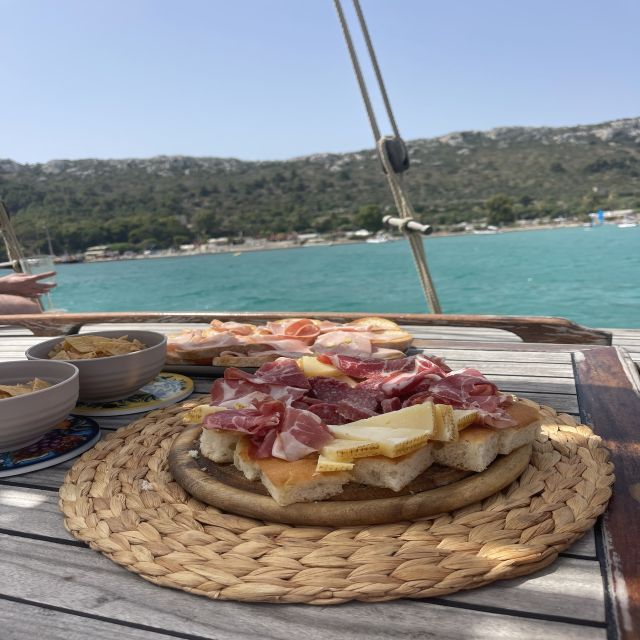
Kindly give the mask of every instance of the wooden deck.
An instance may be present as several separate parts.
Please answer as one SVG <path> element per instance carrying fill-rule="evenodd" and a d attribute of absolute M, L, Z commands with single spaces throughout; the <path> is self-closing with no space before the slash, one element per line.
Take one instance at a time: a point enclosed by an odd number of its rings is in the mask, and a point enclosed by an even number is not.
<path fill-rule="evenodd" d="M 4 572 L 0 587 L 0 637 L 5 640 L 39 637 L 46 639 L 106 638 L 139 639 L 185 638 L 195 640 L 240 640 L 251 636 L 287 640 L 297 637 L 353 640 L 390 638 L 509 639 L 539 638 L 588 640 L 638 637 L 620 632 L 611 586 L 604 578 L 609 570 L 600 524 L 560 556 L 555 563 L 534 575 L 426 601 L 403 600 L 377 604 L 349 604 L 326 608 L 297 605 L 273 605 L 212 601 L 149 584 L 74 539 L 63 527 L 56 492 L 73 461 L 44 470 L 0 480 L 0 562 Z M 585 420 L 585 401 L 575 372 L 581 345 L 549 345 L 527 344 L 501 330 L 414 327 L 418 346 L 446 358 L 450 366 L 477 366 L 505 391 L 511 391 Z M 23 358 L 26 347 L 42 340 L 16 328 L 0 329 L 0 361 Z M 640 363 L 640 330 L 608 329 L 613 332 L 614 344 L 627 350 L 636 363 Z M 105 433 L 120 427 L 140 416 L 127 416 L 98 420 Z M 212 379 L 195 377 L 196 391 L 207 392 Z M 176 327 L 145 324 L 144 329 L 170 330 Z"/>

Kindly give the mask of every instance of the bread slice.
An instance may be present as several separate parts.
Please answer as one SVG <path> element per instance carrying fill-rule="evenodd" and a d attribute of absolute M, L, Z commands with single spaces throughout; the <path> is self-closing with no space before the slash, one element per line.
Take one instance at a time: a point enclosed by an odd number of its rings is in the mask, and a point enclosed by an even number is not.
<path fill-rule="evenodd" d="M 371 339 L 371 343 L 376 346 L 385 348 L 396 349 L 400 351 L 406 351 L 411 345 L 413 341 L 413 336 L 391 320 L 385 318 L 375 317 L 366 317 L 351 321 L 346 325 L 353 325 L 357 326 L 368 325 L 376 335 Z"/>
<path fill-rule="evenodd" d="M 200 440 L 200 450 L 203 456 L 217 463 L 229 463 L 234 461 L 234 455 L 237 444 L 242 437 L 242 433 L 238 432 L 203 428 Z"/>
<path fill-rule="evenodd" d="M 516 401 L 507 409 L 507 413 L 518 423 L 516 426 L 499 430 L 498 451 L 499 454 L 508 454 L 523 445 L 533 442 L 537 437 L 541 423 L 541 417 L 537 409 L 521 401 Z"/>
<path fill-rule="evenodd" d="M 444 443 L 434 449 L 434 459 L 440 464 L 458 469 L 480 472 L 485 470 L 497 456 L 499 435 L 498 431 L 484 427 L 472 426 L 460 432 L 458 440 Z"/>
<path fill-rule="evenodd" d="M 244 355 L 229 355 L 213 357 L 211 361 L 211 366 L 227 367 L 250 368 L 259 368 L 265 363 L 274 361 L 282 355 L 274 351 L 274 352 L 258 356 Z"/>
<path fill-rule="evenodd" d="M 238 442 L 234 452 L 233 461 L 236 468 L 243 473 L 248 480 L 254 481 L 260 479 L 261 470 L 257 463 L 257 461 L 248 455 L 249 441 L 247 437 L 242 437 Z"/>
<path fill-rule="evenodd" d="M 384 456 L 377 456 L 355 460 L 351 474 L 353 481 L 366 485 L 388 488 L 398 492 L 427 469 L 433 462 L 433 450 L 432 445 L 428 444 L 411 453 L 397 458 L 388 458 Z"/>
<path fill-rule="evenodd" d="M 499 437 L 497 446 L 499 454 L 505 455 L 524 445 L 532 442 L 536 439 L 540 429 L 540 422 L 536 421 L 526 425 L 520 425 L 501 430 L 498 433 Z"/>
<path fill-rule="evenodd" d="M 259 478 L 273 499 L 282 506 L 300 502 L 309 502 L 326 499 L 342 492 L 343 485 L 350 482 L 350 472 L 336 472 L 316 473 L 317 459 L 315 455 L 296 461 L 290 462 L 276 458 L 251 459 L 248 454 L 248 442 L 241 440 L 236 449 L 234 460 L 236 467 L 243 472 L 248 479 L 255 480 Z"/>

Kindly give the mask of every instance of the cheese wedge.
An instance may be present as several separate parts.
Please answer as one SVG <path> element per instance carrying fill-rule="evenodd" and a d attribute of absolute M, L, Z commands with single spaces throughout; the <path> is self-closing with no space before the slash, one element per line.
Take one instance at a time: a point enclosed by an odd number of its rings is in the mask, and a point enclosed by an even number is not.
<path fill-rule="evenodd" d="M 434 405 L 430 402 L 407 407 L 399 410 L 377 415 L 350 423 L 347 425 L 341 425 L 354 429 L 358 429 L 362 427 L 374 427 L 401 428 L 417 430 L 429 434 L 433 433 L 435 426 L 435 418 Z"/>
<path fill-rule="evenodd" d="M 378 446 L 382 455 L 392 458 L 408 454 L 426 443 L 431 434 L 423 430 L 401 427 L 367 426 L 354 427 L 355 423 L 328 427 L 337 438 L 359 441 L 373 442 Z"/>
<path fill-rule="evenodd" d="M 226 410 L 225 408 L 203 404 L 204 405 L 199 405 L 189 410 L 182 418 L 183 423 L 190 424 L 201 424 L 203 421 L 205 416 L 217 412 Z"/>
<path fill-rule="evenodd" d="M 348 376 L 332 365 L 321 362 L 314 356 L 303 356 L 296 361 L 299 367 L 307 378 L 316 377 L 327 377 L 336 379 L 347 384 L 352 387 L 358 383 L 355 380 Z"/>
<path fill-rule="evenodd" d="M 347 471 L 351 471 L 354 466 L 354 462 L 340 462 L 329 459 L 322 455 L 319 455 L 317 464 L 316 469 L 317 472 L 326 472 Z"/>
<path fill-rule="evenodd" d="M 442 404 L 435 405 L 436 417 L 436 427 L 431 438 L 433 440 L 446 442 L 458 439 L 458 431 L 454 417 L 454 410 L 450 405 Z"/>
<path fill-rule="evenodd" d="M 478 415 L 478 411 L 474 410 L 454 410 L 453 413 L 455 423 L 458 431 L 462 430 L 471 425 L 477 419 Z"/>
<path fill-rule="evenodd" d="M 328 459 L 339 462 L 350 462 L 355 459 L 379 455 L 381 454 L 380 448 L 378 444 L 372 442 L 336 438 L 332 442 L 321 449 L 320 454 Z"/>

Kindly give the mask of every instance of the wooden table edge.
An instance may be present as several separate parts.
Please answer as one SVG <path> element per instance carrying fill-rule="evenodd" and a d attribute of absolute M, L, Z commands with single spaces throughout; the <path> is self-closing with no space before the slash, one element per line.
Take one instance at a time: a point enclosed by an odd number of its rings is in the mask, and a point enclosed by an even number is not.
<path fill-rule="evenodd" d="M 612 498 L 602 520 L 602 558 L 611 636 L 625 640 L 634 640 L 640 636 L 640 548 L 637 543 L 637 533 L 640 529 L 640 437 L 640 379 L 636 365 L 624 349 L 617 347 L 598 347 L 575 352 L 573 356 L 576 387 L 582 422 L 593 427 L 611 453 L 616 479 Z"/>

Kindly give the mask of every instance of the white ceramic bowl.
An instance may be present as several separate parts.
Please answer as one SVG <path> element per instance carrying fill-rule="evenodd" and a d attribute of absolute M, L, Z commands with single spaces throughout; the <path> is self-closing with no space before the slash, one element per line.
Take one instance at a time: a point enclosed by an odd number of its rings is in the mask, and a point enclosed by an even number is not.
<path fill-rule="evenodd" d="M 67 417 L 76 405 L 79 389 L 79 370 L 70 363 L 55 361 L 13 361 L 0 363 L 0 384 L 11 385 L 23 383 L 39 378 L 51 384 L 49 388 L 10 398 L 0 399 L 0 451 L 10 451 L 32 444 Z"/>
<path fill-rule="evenodd" d="M 80 370 L 80 381 L 79 400 L 83 402 L 108 402 L 128 397 L 141 387 L 153 380 L 162 369 L 165 363 L 167 338 L 162 334 L 150 331 L 120 329 L 80 334 L 115 338 L 127 335 L 129 339 L 137 339 L 147 347 L 143 350 L 127 354 L 86 360 L 73 360 L 69 361 Z M 31 347 L 26 351 L 26 357 L 31 360 L 39 360 L 48 359 L 48 355 L 55 345 L 65 339 L 62 335 L 45 341 Z"/>

